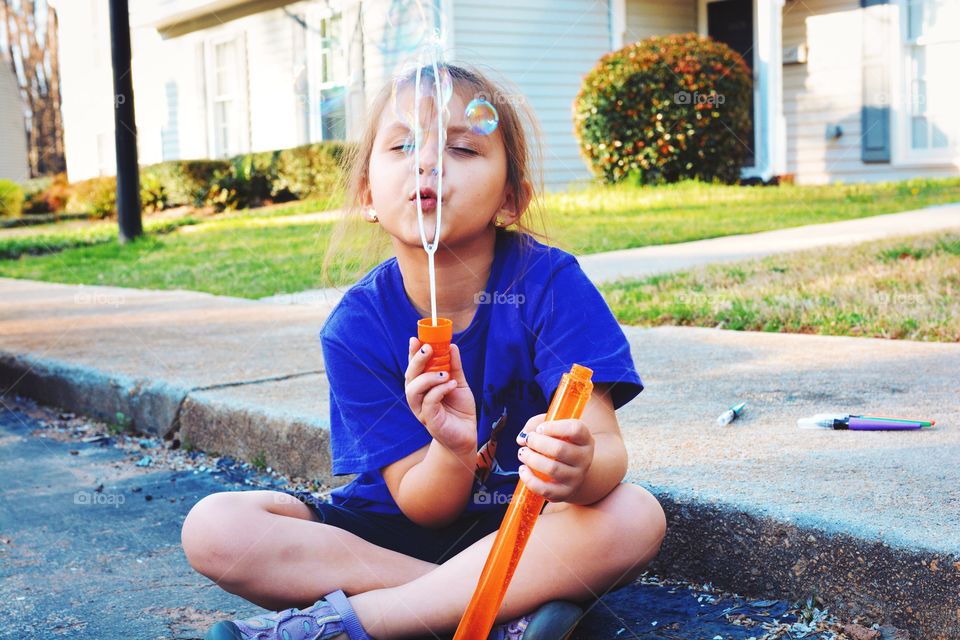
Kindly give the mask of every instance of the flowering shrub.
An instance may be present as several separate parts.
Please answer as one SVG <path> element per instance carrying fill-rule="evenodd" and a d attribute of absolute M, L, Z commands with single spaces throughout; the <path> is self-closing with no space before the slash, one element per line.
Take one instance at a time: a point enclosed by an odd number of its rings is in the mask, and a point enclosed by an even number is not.
<path fill-rule="evenodd" d="M 619 182 L 631 174 L 641 183 L 672 182 L 687 178 L 728 182 L 736 182 L 747 149 L 744 144 L 749 134 L 752 84 L 749 69 L 740 56 L 724 44 L 693 33 L 651 37 L 605 55 L 585 77 L 574 105 L 575 130 L 582 154 L 597 177 L 608 183 Z"/>

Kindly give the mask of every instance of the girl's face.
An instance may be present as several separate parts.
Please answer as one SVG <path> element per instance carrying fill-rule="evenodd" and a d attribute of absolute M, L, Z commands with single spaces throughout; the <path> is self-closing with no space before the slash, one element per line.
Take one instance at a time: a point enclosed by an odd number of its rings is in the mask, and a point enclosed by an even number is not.
<path fill-rule="evenodd" d="M 450 97 L 446 137 L 442 166 L 442 192 L 438 187 L 437 117 L 432 98 L 433 84 L 424 81 L 421 85 L 420 123 L 421 129 L 421 145 L 419 153 L 421 203 L 426 241 L 432 242 L 436 223 L 437 201 L 424 196 L 427 189 L 442 198 L 440 248 L 452 248 L 479 237 L 499 215 L 509 225 L 516 217 L 507 180 L 506 154 L 499 129 L 487 136 L 471 132 L 463 112 L 472 96 L 464 96 L 462 90 L 456 88 Z M 369 185 L 363 204 L 374 208 L 382 226 L 395 240 L 409 246 L 422 247 L 417 216 L 415 156 L 410 146 L 414 134 L 395 112 L 413 114 L 414 90 L 412 86 L 397 93 L 398 110 L 389 105 L 383 112 L 374 141 L 369 164 Z"/>

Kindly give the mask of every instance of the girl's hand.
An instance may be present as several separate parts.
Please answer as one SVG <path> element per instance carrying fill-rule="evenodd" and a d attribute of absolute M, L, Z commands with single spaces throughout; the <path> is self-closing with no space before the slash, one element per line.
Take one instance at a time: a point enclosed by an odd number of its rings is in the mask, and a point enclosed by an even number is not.
<path fill-rule="evenodd" d="M 520 477 L 529 489 L 552 502 L 563 502 L 575 494 L 582 484 L 592 463 L 594 454 L 594 438 L 586 424 L 578 419 L 569 419 L 545 421 L 546 414 L 539 414 L 529 419 L 516 441 L 521 445 L 518 455 L 521 462 Z"/>
<path fill-rule="evenodd" d="M 414 414 L 427 429 L 431 436 L 456 455 L 463 455 L 477 452 L 477 419 L 475 398 L 467 383 L 463 370 L 458 345 L 450 345 L 450 373 L 423 372 L 432 353 L 431 346 L 412 336 L 409 342 L 408 365 L 405 375 L 405 394 L 409 405 Z"/>

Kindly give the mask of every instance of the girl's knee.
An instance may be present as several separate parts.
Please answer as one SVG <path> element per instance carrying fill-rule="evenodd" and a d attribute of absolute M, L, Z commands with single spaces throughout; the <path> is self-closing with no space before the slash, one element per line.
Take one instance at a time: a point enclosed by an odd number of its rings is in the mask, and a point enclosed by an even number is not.
<path fill-rule="evenodd" d="M 629 483 L 621 483 L 607 498 L 610 504 L 605 508 L 616 521 L 614 529 L 620 539 L 618 543 L 629 549 L 636 549 L 637 553 L 644 556 L 647 561 L 655 555 L 666 533 L 666 518 L 662 507 L 654 495 L 641 486 Z"/>
<path fill-rule="evenodd" d="M 190 565 L 197 571 L 208 576 L 222 571 L 224 563 L 235 558 L 245 544 L 249 528 L 243 526 L 244 518 L 250 516 L 251 500 L 241 492 L 218 492 L 204 497 L 193 506 L 184 521 L 181 531 L 181 544 Z"/>

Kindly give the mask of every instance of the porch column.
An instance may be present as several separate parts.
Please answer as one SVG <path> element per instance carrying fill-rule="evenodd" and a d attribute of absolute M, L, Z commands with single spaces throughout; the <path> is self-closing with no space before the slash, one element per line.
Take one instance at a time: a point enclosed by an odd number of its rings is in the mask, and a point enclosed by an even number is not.
<path fill-rule="evenodd" d="M 773 176 L 786 174 L 786 130 L 783 112 L 782 65 L 782 11 L 785 0 L 756 0 L 758 78 L 759 84 L 757 117 L 760 136 L 757 151 L 756 166 L 761 179 L 768 180 Z"/>

